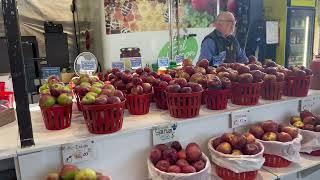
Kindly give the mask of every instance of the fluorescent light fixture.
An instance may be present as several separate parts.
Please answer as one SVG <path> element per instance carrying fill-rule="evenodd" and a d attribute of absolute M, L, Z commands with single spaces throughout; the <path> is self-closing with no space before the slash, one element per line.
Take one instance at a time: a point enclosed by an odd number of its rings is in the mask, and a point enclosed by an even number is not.
<path fill-rule="evenodd" d="M 303 61 L 303 66 L 306 66 L 307 64 L 307 59 L 308 43 L 309 27 L 309 21 L 310 17 L 308 16 L 307 15 L 306 20 L 305 27 L 306 25 L 305 32 L 304 46 Z"/>

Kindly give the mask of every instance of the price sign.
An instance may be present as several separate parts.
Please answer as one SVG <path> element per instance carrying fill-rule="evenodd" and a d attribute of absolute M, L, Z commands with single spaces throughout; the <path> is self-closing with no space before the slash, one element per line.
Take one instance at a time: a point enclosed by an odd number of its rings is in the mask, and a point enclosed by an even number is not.
<path fill-rule="evenodd" d="M 243 111 L 236 111 L 231 113 L 231 128 L 234 128 L 249 124 L 248 113 L 250 112 L 247 110 Z"/>
<path fill-rule="evenodd" d="M 315 103 L 320 101 L 320 97 L 306 97 L 302 99 L 300 103 L 300 111 L 307 110 L 312 111 L 313 107 L 317 104 Z"/>
<path fill-rule="evenodd" d="M 81 60 L 80 66 L 82 71 L 94 71 L 96 68 L 96 62 L 93 60 L 94 61 L 90 60 L 83 60 L 82 62 Z"/>
<path fill-rule="evenodd" d="M 183 60 L 184 60 L 184 56 L 182 55 L 178 55 L 175 57 L 176 61 L 177 66 L 178 65 L 182 64 Z"/>
<path fill-rule="evenodd" d="M 158 58 L 158 67 L 169 67 L 169 58 L 168 57 L 164 57 L 162 58 Z"/>
<path fill-rule="evenodd" d="M 50 76 L 54 75 L 58 77 L 59 77 L 61 73 L 60 71 L 60 67 L 43 67 L 41 68 L 42 74 L 42 78 L 45 79 L 46 79 Z"/>
<path fill-rule="evenodd" d="M 171 124 L 159 126 L 153 127 L 153 143 L 154 145 L 159 144 L 164 144 L 169 142 L 176 141 L 178 140 L 177 131 L 177 127 L 178 129 L 177 123 L 169 123 Z"/>
<path fill-rule="evenodd" d="M 96 72 L 98 66 L 98 62 L 96 58 L 92 53 L 88 52 L 81 52 L 76 58 L 74 62 L 74 69 L 77 75 L 83 74 L 87 74 L 91 75 Z"/>
<path fill-rule="evenodd" d="M 124 62 L 120 61 L 118 62 L 112 62 L 112 68 L 117 68 L 122 71 L 126 70 L 125 69 Z"/>
<path fill-rule="evenodd" d="M 142 62 L 141 57 L 132 57 L 134 58 L 130 58 L 131 68 L 133 69 L 137 69 L 142 67 Z"/>
<path fill-rule="evenodd" d="M 63 162 L 64 164 L 81 162 L 83 161 L 94 160 L 96 156 L 96 152 L 95 145 L 94 141 L 82 141 L 84 142 L 77 143 L 73 143 L 67 144 L 62 146 L 62 154 Z"/>

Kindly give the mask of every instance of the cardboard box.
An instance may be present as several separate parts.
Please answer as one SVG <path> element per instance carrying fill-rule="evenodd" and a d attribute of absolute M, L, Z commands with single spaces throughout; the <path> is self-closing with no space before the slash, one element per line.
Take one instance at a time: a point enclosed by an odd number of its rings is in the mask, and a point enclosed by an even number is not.
<path fill-rule="evenodd" d="M 75 76 L 75 73 L 61 73 L 61 81 L 64 83 L 69 83 L 71 79 Z"/>
<path fill-rule="evenodd" d="M 9 108 L 11 109 L 7 109 L 1 112 L 0 113 L 0 127 L 1 127 L 15 121 L 16 120 L 16 116 L 14 108 Z"/>

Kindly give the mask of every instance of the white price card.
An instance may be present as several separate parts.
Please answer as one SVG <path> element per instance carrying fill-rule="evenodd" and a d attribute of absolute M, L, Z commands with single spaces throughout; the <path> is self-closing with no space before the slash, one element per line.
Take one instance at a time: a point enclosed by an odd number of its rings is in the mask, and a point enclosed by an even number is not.
<path fill-rule="evenodd" d="M 248 116 L 249 112 L 248 110 L 244 110 L 242 111 L 235 111 L 231 113 L 231 128 L 234 128 L 242 126 L 249 124 L 249 120 Z"/>
<path fill-rule="evenodd" d="M 316 103 L 320 101 L 320 97 L 306 97 L 302 99 L 300 105 L 300 111 L 307 110 L 312 111 L 313 107 L 317 104 Z"/>
<path fill-rule="evenodd" d="M 179 140 L 178 139 L 178 132 L 177 134 L 178 126 L 176 122 L 174 123 L 170 123 L 166 125 L 164 125 L 153 127 L 153 143 L 154 145 L 159 144 L 164 144 L 170 142 Z"/>
<path fill-rule="evenodd" d="M 62 145 L 62 154 L 63 162 L 64 164 L 75 163 L 85 161 L 94 160 L 96 156 L 96 153 L 95 142 L 91 140 L 86 140 L 88 141 L 77 142 L 79 143 L 73 143 Z"/>
<path fill-rule="evenodd" d="M 161 57 L 163 58 L 158 58 L 158 67 L 169 67 L 169 58 L 167 57 Z"/>

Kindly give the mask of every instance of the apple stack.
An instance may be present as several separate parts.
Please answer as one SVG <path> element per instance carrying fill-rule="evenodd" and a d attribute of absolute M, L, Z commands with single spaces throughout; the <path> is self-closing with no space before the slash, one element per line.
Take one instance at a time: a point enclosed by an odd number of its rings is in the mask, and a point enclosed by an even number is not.
<path fill-rule="evenodd" d="M 171 75 L 167 74 L 161 74 L 160 76 L 160 80 L 161 81 L 157 80 L 158 82 L 154 84 L 153 88 L 154 92 L 153 97 L 155 101 L 157 108 L 167 110 L 168 108 L 167 103 L 167 99 L 165 91 L 168 85 L 168 84 L 172 79 Z"/>
<path fill-rule="evenodd" d="M 286 77 L 285 82 L 286 80 L 286 85 L 284 93 L 286 96 L 301 97 L 307 96 L 309 89 L 311 76 L 313 75 L 312 70 L 308 69 L 303 66 L 291 66 L 284 72 L 286 73 Z"/>
<path fill-rule="evenodd" d="M 264 160 L 263 156 L 264 148 L 262 144 L 256 140 L 256 138 L 251 133 L 246 133 L 242 135 L 238 133 L 234 132 L 235 133 L 224 133 L 222 136 L 210 139 L 208 143 L 208 147 L 211 157 L 213 163 L 214 161 L 217 175 L 223 179 L 251 180 L 255 179 L 257 176 L 258 170 L 263 166 Z"/>
<path fill-rule="evenodd" d="M 223 72 L 227 72 L 230 80 L 232 81 L 232 88 L 231 86 L 232 95 L 231 99 L 233 104 L 242 105 L 256 105 L 258 102 L 261 92 L 261 87 L 263 79 L 263 74 L 260 68 L 259 68 L 261 63 L 259 62 L 254 58 L 254 61 L 250 61 L 251 65 L 246 65 L 239 63 L 222 64 L 215 70 L 219 73 Z"/>
<path fill-rule="evenodd" d="M 275 122 L 270 120 L 264 122 L 260 125 L 255 125 L 250 128 L 249 132 L 255 136 L 258 140 L 260 142 L 264 145 L 265 150 L 264 153 L 265 161 L 264 165 L 271 167 L 285 167 L 289 166 L 293 162 L 300 162 L 300 156 L 299 152 L 301 147 L 302 136 L 298 133 L 298 129 L 288 126 L 280 125 Z"/>
<path fill-rule="evenodd" d="M 111 180 L 111 178 L 93 170 L 93 169 L 88 168 L 82 169 L 80 169 L 76 166 L 72 164 L 64 164 L 59 173 L 53 172 L 55 173 L 49 173 L 47 176 L 46 180 L 85 180 L 83 179 L 90 180 Z"/>
<path fill-rule="evenodd" d="M 77 103 L 77 107 L 79 111 L 82 111 L 81 103 L 80 103 L 83 97 L 89 92 L 93 92 L 97 94 L 101 94 L 100 93 L 102 89 L 101 89 L 104 84 L 103 82 L 99 80 L 99 78 L 94 76 L 90 76 L 86 74 L 81 74 L 80 77 L 75 77 L 71 79 L 71 85 L 72 83 L 74 93 L 76 97 Z"/>
<path fill-rule="evenodd" d="M 90 91 L 82 98 L 81 103 L 82 110 L 84 118 L 86 122 L 87 127 L 90 133 L 97 134 L 104 134 L 116 132 L 122 128 L 125 102 L 126 100 L 123 93 L 119 90 L 115 90 L 114 86 L 110 84 L 106 84 L 101 87 L 100 92 L 94 92 Z"/>
<path fill-rule="evenodd" d="M 64 83 L 60 82 L 56 76 L 51 76 L 47 79 L 46 83 L 41 86 L 39 90 L 40 94 L 39 105 L 41 109 L 42 115 L 45 125 L 48 130 L 59 130 L 67 128 L 71 126 L 72 106 L 73 103 L 72 98 L 71 89 L 69 86 L 65 86 Z"/>
<path fill-rule="evenodd" d="M 115 88 L 124 92 L 127 100 L 126 104 L 126 108 L 128 108 L 129 113 L 135 115 L 140 115 L 147 114 L 149 111 L 150 104 L 152 96 L 152 85 L 158 82 L 154 76 L 158 77 L 157 74 L 151 71 L 150 67 L 145 67 L 144 69 L 140 68 L 136 69 L 135 73 L 131 73 L 131 72 L 127 70 L 123 72 L 116 68 L 112 69 L 112 73 L 108 75 L 108 81 L 115 86 Z"/>
<path fill-rule="evenodd" d="M 307 153 L 313 156 L 320 156 L 320 116 L 313 113 L 307 110 L 305 110 L 300 112 L 300 116 L 295 116 L 290 119 L 290 124 L 295 127 L 299 129 L 299 131 L 303 138 L 301 144 L 301 152 Z"/>
<path fill-rule="evenodd" d="M 149 173 L 151 179 L 159 179 L 168 180 L 177 179 L 192 180 L 209 179 L 210 177 L 209 170 L 210 172 L 211 166 L 208 157 L 202 152 L 198 144 L 194 143 L 188 144 L 184 150 L 181 145 L 178 141 L 174 141 L 168 146 L 165 144 L 159 144 L 153 147 L 150 153 L 149 157 L 147 161 Z"/>
<path fill-rule="evenodd" d="M 285 82 L 285 74 L 283 73 L 286 69 L 283 67 L 278 65 L 273 61 L 269 60 L 265 63 L 264 67 L 263 72 L 267 73 L 264 75 L 261 93 L 261 97 L 264 99 L 269 100 L 278 100 L 282 98 Z"/>

